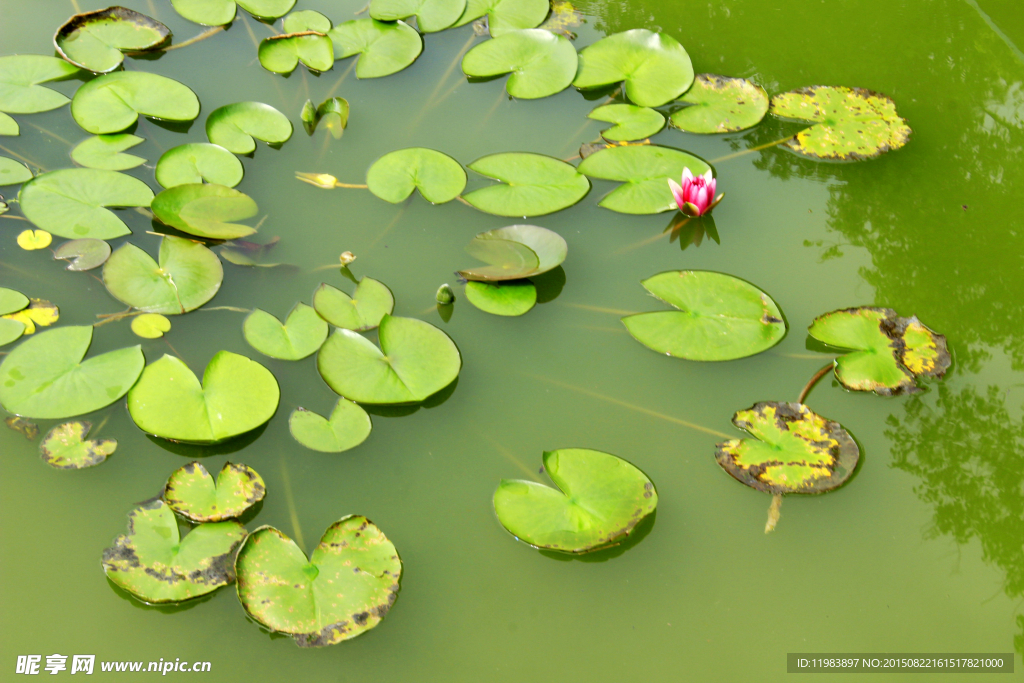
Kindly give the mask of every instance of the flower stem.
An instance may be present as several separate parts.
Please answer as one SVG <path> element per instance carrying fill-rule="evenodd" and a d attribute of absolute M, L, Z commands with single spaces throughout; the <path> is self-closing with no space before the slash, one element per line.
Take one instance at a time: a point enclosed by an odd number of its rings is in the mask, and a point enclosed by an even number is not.
<path fill-rule="evenodd" d="M 807 396 L 815 384 L 834 367 L 834 360 L 817 371 L 807 383 L 801 391 L 797 402 L 803 404 Z"/>
<path fill-rule="evenodd" d="M 796 135 L 794 134 L 778 140 L 727 155 L 709 161 L 708 164 L 716 164 L 775 146 L 786 142 L 792 139 Z"/>
<path fill-rule="evenodd" d="M 162 50 L 166 52 L 182 48 L 204 40 L 225 30 L 225 26 L 216 26 L 218 27 L 213 27 L 202 33 L 192 38 L 180 43 L 173 44 Z"/>
<path fill-rule="evenodd" d="M 782 495 L 780 494 L 773 495 L 771 504 L 769 508 L 768 518 L 765 528 L 765 534 L 772 532 L 775 528 L 780 518 L 781 514 Z"/>

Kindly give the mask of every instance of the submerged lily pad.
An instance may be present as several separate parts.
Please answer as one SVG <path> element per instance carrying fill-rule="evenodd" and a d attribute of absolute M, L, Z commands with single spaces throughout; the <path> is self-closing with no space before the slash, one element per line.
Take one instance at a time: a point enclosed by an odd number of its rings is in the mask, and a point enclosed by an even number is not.
<path fill-rule="evenodd" d="M 117 536 L 112 547 L 104 550 L 102 564 L 107 577 L 121 588 L 147 603 L 162 603 L 179 602 L 207 594 L 234 581 L 234 561 L 237 549 L 246 537 L 246 530 L 240 522 L 232 521 L 198 525 L 181 539 L 175 514 L 162 500 L 157 499 L 141 505 L 129 514 L 128 534 Z"/>
<path fill-rule="evenodd" d="M 432 33 L 451 27 L 462 15 L 466 7 L 466 0 L 372 0 L 369 6 L 369 13 L 372 18 L 381 21 L 392 21 L 404 19 L 415 16 L 418 28 L 423 33 Z"/>
<path fill-rule="evenodd" d="M 333 42 L 336 59 L 343 59 L 359 54 L 355 75 L 361 79 L 383 77 L 403 70 L 414 62 L 422 50 L 423 43 L 418 31 L 401 21 L 390 23 L 381 22 L 371 18 L 363 18 L 344 22 L 333 28 L 328 34 Z"/>
<path fill-rule="evenodd" d="M 466 174 L 459 162 L 443 153 L 428 148 L 407 148 L 390 152 L 376 161 L 367 172 L 367 187 L 375 196 L 392 203 L 398 203 L 408 198 L 417 188 L 426 200 L 434 204 L 440 204 L 456 199 L 466 186 Z"/>
<path fill-rule="evenodd" d="M 891 150 L 900 149 L 909 139 L 911 130 L 904 119 L 897 114 L 895 103 L 886 95 L 861 88 L 822 86 L 812 86 L 776 95 L 771 99 L 771 112 L 778 117 L 813 124 L 783 144 L 790 149 L 811 158 L 841 161 L 855 161 L 871 159 Z"/>
<path fill-rule="evenodd" d="M 514 280 L 544 273 L 561 265 L 567 255 L 567 244 L 561 236 L 554 232 L 537 226 L 527 225 L 513 225 L 480 233 L 465 248 L 472 256 L 489 264 L 489 266 L 459 271 L 459 275 L 468 280 L 487 281 Z"/>
<path fill-rule="evenodd" d="M 143 138 L 130 134 L 112 134 L 87 138 L 75 146 L 71 152 L 71 158 L 80 165 L 89 168 L 114 171 L 119 171 L 131 169 L 145 163 L 146 159 L 122 152 L 144 142 Z"/>
<path fill-rule="evenodd" d="M 622 322 L 633 337 L 652 350 L 675 357 L 699 361 L 718 361 L 738 359 L 759 353 L 777 344 L 785 336 L 786 326 L 779 308 L 769 296 L 749 283 L 728 275 L 707 271 L 666 271 L 641 282 L 643 286 L 654 296 L 680 310 L 641 313 L 623 317 Z"/>
<path fill-rule="evenodd" d="M 728 77 L 711 74 L 698 74 L 690 90 L 679 100 L 687 106 L 671 115 L 672 125 L 687 132 L 704 134 L 736 132 L 755 126 L 763 119 L 769 108 L 769 98 L 761 87 L 746 79 Z"/>
<path fill-rule="evenodd" d="M 326 339 L 329 331 L 329 325 L 312 307 L 299 302 L 289 314 L 286 321 L 283 325 L 275 316 L 257 308 L 247 316 L 243 324 L 243 333 L 247 342 L 259 352 L 270 357 L 285 360 L 299 360 L 308 356 L 318 350 Z"/>
<path fill-rule="evenodd" d="M 54 426 L 43 439 L 40 445 L 40 455 L 44 462 L 58 469 L 80 469 L 94 466 L 104 462 L 106 458 L 117 449 L 117 441 L 113 439 L 87 440 L 87 436 L 92 427 L 91 421 L 75 421 Z"/>
<path fill-rule="evenodd" d="M 6 426 L 10 429 L 23 435 L 27 440 L 32 441 L 39 435 L 39 429 L 37 424 L 19 417 L 11 416 L 4 419 Z"/>
<path fill-rule="evenodd" d="M 733 424 L 753 435 L 755 439 L 733 439 L 717 445 L 716 459 L 719 465 L 734 478 L 752 488 L 778 495 L 793 493 L 822 493 L 836 488 L 844 483 L 854 471 L 859 457 L 859 448 L 847 431 L 837 423 L 817 415 L 804 405 L 797 403 L 759 402 L 749 409 L 737 412 L 733 418 Z"/>
<path fill-rule="evenodd" d="M 358 636 L 379 624 L 395 601 L 403 566 L 394 546 L 377 526 L 362 516 L 347 516 L 330 526 L 309 559 L 293 541 L 273 527 L 262 526 L 250 535 L 239 551 L 236 562 L 238 598 L 248 615 L 271 630 L 291 635 L 300 647 L 318 647 L 334 644 Z"/>
<path fill-rule="evenodd" d="M 211 299 L 219 289 L 223 279 L 223 268 L 217 256 L 205 246 L 180 237 L 164 236 L 159 251 L 159 265 L 143 250 L 130 243 L 125 244 L 115 251 L 107 261 L 103 270 L 103 281 L 111 295 L 126 304 L 141 311 L 170 315 L 185 313 L 201 306 Z"/>
<path fill-rule="evenodd" d="M 245 511 L 263 499 L 266 492 L 265 483 L 256 471 L 245 465 L 226 462 L 218 475 L 216 482 L 201 463 L 194 461 L 176 470 L 168 479 L 162 495 L 164 502 L 175 512 L 194 523 L 220 522 L 241 516 Z"/>
<path fill-rule="evenodd" d="M 70 101 L 68 97 L 54 90 L 44 87 L 38 84 L 70 77 L 80 70 L 65 60 L 50 56 L 34 55 L 9 55 L 0 57 L 0 112 L 15 114 L 27 114 L 48 111 L 61 107 Z"/>
<path fill-rule="evenodd" d="M 92 340 L 93 326 L 69 326 L 55 328 L 28 339 L 12 350 L 0 365 L 0 403 L 8 412 L 34 419 L 62 419 L 92 412 L 107 406 L 124 396 L 139 377 L 145 362 L 140 346 L 119 349 L 83 360 Z"/>
<path fill-rule="evenodd" d="M 151 208 L 157 219 L 170 226 L 187 233 L 211 239 L 229 240 L 248 236 L 256 232 L 255 228 L 234 222 L 252 217 L 258 212 L 257 204 L 250 196 L 238 191 L 221 185 L 196 183 L 179 185 L 163 190 L 152 201 Z"/>
<path fill-rule="evenodd" d="M 111 247 L 106 241 L 93 238 L 85 238 L 68 241 L 62 244 L 54 251 L 54 259 L 69 260 L 66 270 L 76 272 L 86 271 L 98 267 L 107 261 L 111 253 Z"/>
<path fill-rule="evenodd" d="M 33 174 L 24 164 L 7 157 L 0 156 L 0 186 L 20 184 L 28 181 L 33 178 Z"/>
<path fill-rule="evenodd" d="M 130 234 L 130 230 L 108 207 L 148 207 L 153 199 L 153 191 L 143 182 L 133 177 L 113 171 L 93 169 L 73 168 L 53 171 L 39 175 L 24 185 L 19 194 L 22 212 L 33 223 L 53 234 L 71 239 L 86 237 L 108 239 Z"/>
<path fill-rule="evenodd" d="M 528 281 L 508 281 L 495 283 L 475 281 L 466 282 L 466 299 L 477 308 L 485 312 L 495 315 L 511 317 L 520 316 L 530 311 L 537 302 L 537 291 L 535 285 Z"/>
<path fill-rule="evenodd" d="M 317 363 L 320 374 L 331 388 L 340 395 L 360 403 L 385 404 L 421 402 L 451 384 L 458 376 L 461 366 L 461 356 L 453 341 L 441 330 L 421 320 L 384 315 L 378 330 L 380 348 L 358 333 L 347 329 L 338 329 L 323 345 L 318 355 Z"/>
<path fill-rule="evenodd" d="M 319 72 L 330 70 L 334 63 L 333 41 L 324 33 L 315 31 L 301 31 L 301 32 L 282 34 L 269 37 L 260 42 L 258 55 L 261 65 L 269 71 L 281 74 L 291 73 L 300 62 L 311 70 Z"/>
<path fill-rule="evenodd" d="M 74 15 L 57 30 L 54 36 L 54 44 L 58 53 L 71 64 L 96 73 L 107 73 L 120 66 L 124 58 L 122 51 L 140 52 L 159 48 L 171 38 L 171 31 L 164 24 L 138 12 L 124 7 L 113 6 L 107 8 Z"/>
<path fill-rule="evenodd" d="M 920 376 L 942 377 L 951 363 L 945 337 L 930 330 L 915 317 L 903 318 L 890 308 L 861 307 L 835 311 L 818 317 L 807 330 L 814 339 L 835 347 L 854 351 L 837 359 L 835 363 L 835 376 L 847 390 L 869 391 L 888 396 L 916 391 L 916 378 Z"/>
<path fill-rule="evenodd" d="M 653 145 L 631 145 L 608 147 L 588 156 L 580 163 L 579 171 L 589 177 L 623 182 L 623 184 L 603 197 L 598 205 L 617 212 L 631 214 L 650 214 L 679 209 L 668 186 L 668 179 L 679 182 L 684 168 L 689 168 L 694 175 L 704 174 L 710 167 L 702 160 L 689 154 L 670 148 Z"/>
<path fill-rule="evenodd" d="M 613 141 L 632 141 L 647 138 L 659 132 L 665 126 L 665 117 L 659 112 L 651 108 L 628 104 L 608 104 L 596 108 L 588 114 L 588 118 L 617 124 L 601 132 L 601 136 L 606 140 Z"/>
<path fill-rule="evenodd" d="M 158 119 L 181 122 L 194 120 L 199 115 L 200 105 L 194 92 L 186 86 L 172 79 L 152 73 L 137 71 L 119 71 L 100 76 L 82 85 L 75 94 L 71 106 L 71 112 L 76 122 L 89 133 L 96 134 L 117 133 L 134 124 L 140 115 Z"/>
<path fill-rule="evenodd" d="M 578 60 L 575 49 L 570 41 L 564 37 L 542 29 L 525 29 L 504 33 L 497 37 L 479 44 L 468 52 L 462 60 L 462 70 L 469 77 L 485 78 L 510 74 L 506 86 L 509 95 L 523 99 L 543 98 L 560 92 L 571 85 L 577 71 Z"/>
<path fill-rule="evenodd" d="M 496 38 L 510 31 L 537 28 L 546 18 L 550 9 L 549 0 L 467 0 L 466 9 L 454 26 L 461 26 L 486 16 L 490 35 Z"/>
<path fill-rule="evenodd" d="M 579 70 L 573 84 L 580 89 L 597 88 L 623 82 L 626 95 L 632 103 L 645 107 L 656 107 L 669 103 L 688 89 L 694 81 L 693 67 L 686 51 L 672 36 L 643 29 L 633 29 L 608 36 L 585 48 L 579 53 Z"/>
<path fill-rule="evenodd" d="M 334 287 L 323 282 L 314 293 L 313 305 L 317 313 L 325 320 L 336 327 L 358 331 L 365 331 L 377 327 L 384 316 L 390 314 L 394 307 L 393 293 L 382 283 L 369 277 L 362 277 L 352 297 Z"/>
<path fill-rule="evenodd" d="M 202 384 L 181 359 L 167 355 L 146 367 L 138 381 L 128 394 L 128 407 L 132 418 L 140 429 L 169 440 L 196 443 L 216 443 L 253 430 L 268 421 L 277 409 L 280 393 L 276 379 L 264 366 L 243 356 L 226 351 L 219 351 L 206 367 Z"/>
<path fill-rule="evenodd" d="M 494 509 L 502 525 L 517 538 L 535 547 L 572 553 L 583 553 L 616 544 L 625 539 L 637 524 L 656 509 L 658 497 L 653 485 L 646 475 L 630 463 L 611 454 L 588 449 L 563 449 L 544 453 L 543 460 L 544 469 L 558 489 L 534 482 L 519 480 L 502 480 L 493 497 Z"/>
<path fill-rule="evenodd" d="M 206 132 L 211 143 L 218 145 L 236 154 L 250 154 L 256 149 L 255 137 L 271 145 L 283 143 L 289 139 L 293 131 L 292 125 L 285 115 L 270 105 L 257 102 L 240 102 L 221 107 L 211 113 L 206 122 Z"/>
<path fill-rule="evenodd" d="M 346 451 L 359 445 L 369 436 L 372 426 L 370 417 L 359 405 L 344 398 L 339 398 L 328 420 L 318 414 L 300 407 L 293 411 L 289 419 L 289 429 L 294 439 L 302 445 L 313 450 L 333 453 Z"/>
<path fill-rule="evenodd" d="M 590 191 L 590 184 L 586 177 L 570 164 L 548 156 L 532 153 L 514 152 L 493 154 L 481 158 L 469 165 L 469 169 L 502 182 L 467 193 L 464 199 L 479 210 L 496 215 L 514 217 L 540 216 L 562 210 L 579 202 Z"/>
<path fill-rule="evenodd" d="M 161 314 L 153 313 L 146 313 L 133 317 L 131 327 L 133 333 L 140 337 L 148 339 L 156 339 L 161 337 L 172 328 L 170 320 Z"/>
<path fill-rule="evenodd" d="M 237 12 L 235 0 L 172 0 L 173 7 L 181 16 L 196 23 L 212 26 L 220 26 L 232 22 Z M 295 4 L 296 0 L 238 0 L 237 4 L 258 19 L 267 20 L 276 19 L 288 13 Z"/>
<path fill-rule="evenodd" d="M 308 135 L 312 135 L 320 122 L 324 121 L 326 126 L 335 139 L 340 139 L 348 123 L 350 108 L 348 101 L 340 97 L 335 97 L 324 100 L 319 106 L 314 106 L 311 99 L 306 101 L 301 114 L 303 125 Z"/>
<path fill-rule="evenodd" d="M 219 145 L 208 143 L 188 143 L 170 149 L 161 156 L 157 163 L 155 174 L 157 182 L 165 188 L 186 184 L 207 182 L 233 188 L 240 183 L 244 174 L 242 163 L 234 154 Z"/>

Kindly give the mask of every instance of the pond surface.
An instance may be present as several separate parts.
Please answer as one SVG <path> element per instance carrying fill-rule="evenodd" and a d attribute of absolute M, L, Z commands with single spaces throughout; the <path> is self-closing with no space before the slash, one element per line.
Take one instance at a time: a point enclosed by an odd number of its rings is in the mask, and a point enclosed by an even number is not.
<path fill-rule="evenodd" d="M 336 398 L 318 375 L 313 357 L 294 363 L 260 357 L 242 338 L 243 314 L 221 309 L 176 316 L 167 338 L 142 342 L 149 363 L 172 352 L 198 372 L 222 348 L 260 360 L 281 383 L 281 406 L 264 430 L 216 448 L 178 445 L 144 435 L 132 422 L 122 401 L 89 418 L 120 446 L 102 466 L 75 472 L 53 470 L 39 460 L 37 443 L 0 429 L 2 665 L 8 671 L 18 654 L 95 654 L 98 660 L 210 660 L 217 681 L 612 681 L 641 675 L 648 680 L 782 681 L 788 652 L 1010 652 L 1024 653 L 1024 296 L 1024 52 L 1024 16 L 1011 0 L 859 0 L 845 3 L 729 1 L 579 0 L 578 50 L 606 34 L 639 27 L 665 31 L 685 45 L 697 71 L 752 78 L 771 94 L 813 84 L 861 86 L 889 94 L 915 132 L 906 148 L 860 164 L 816 164 L 777 147 L 735 155 L 793 133 L 794 126 L 769 119 L 748 133 L 702 137 L 667 129 L 654 140 L 712 161 L 726 200 L 714 211 L 720 240 L 662 236 L 671 215 L 625 216 L 596 206 L 613 184 L 599 181 L 579 206 L 529 221 L 564 235 L 570 255 L 542 292 L 543 303 L 521 318 L 492 317 L 469 305 L 451 273 L 472 263 L 462 248 L 478 232 L 513 223 L 455 202 L 387 204 L 363 190 L 323 190 L 296 181 L 295 171 L 328 173 L 361 184 L 367 167 L 384 153 L 411 145 L 436 148 L 466 164 L 488 153 L 527 150 L 569 159 L 605 125 L 584 117 L 597 104 L 572 89 L 539 101 L 510 101 L 501 79 L 473 84 L 448 69 L 473 34 L 469 26 L 426 36 L 424 53 L 412 67 L 387 78 L 358 81 L 345 60 L 317 77 L 301 69 L 285 79 L 261 68 L 253 41 L 271 34 L 264 25 L 240 17 L 227 32 L 154 60 L 127 59 L 124 66 L 177 78 L 197 92 L 204 111 L 186 135 L 143 120 L 135 132 L 147 141 L 131 151 L 154 162 L 165 149 L 204 138 L 203 121 L 219 105 L 256 99 L 286 112 L 298 129 L 280 150 L 259 145 L 239 188 L 260 204 L 260 241 L 281 237 L 271 257 L 297 269 L 225 267 L 224 285 L 209 306 L 258 307 L 282 317 L 322 282 L 352 290 L 335 266 L 342 250 L 358 255 L 351 272 L 384 281 L 396 295 L 396 315 L 420 317 L 444 329 L 459 345 L 465 366 L 445 401 L 413 412 L 374 410 L 370 439 L 354 450 L 332 456 L 303 449 L 290 436 L 286 419 L 296 405 L 327 414 Z M 401 592 L 386 621 L 367 635 L 333 647 L 307 651 L 247 620 L 231 587 L 176 609 L 144 606 L 106 581 L 99 560 L 136 503 L 155 496 L 170 473 L 197 456 L 213 472 L 229 459 L 257 469 L 269 495 L 249 528 L 273 524 L 311 550 L 323 530 L 346 513 L 367 515 L 394 541 L 405 564 Z M 859 469 L 846 486 L 822 497 L 787 497 L 775 533 L 762 533 L 770 498 L 732 481 L 714 462 L 715 443 L 739 435 L 729 418 L 758 400 L 794 400 L 809 377 L 831 357 L 809 347 L 805 327 L 823 312 L 858 305 L 889 306 L 947 335 L 955 364 L 943 380 L 927 380 L 923 393 L 895 398 L 846 392 L 827 379 L 812 390 L 807 404 L 850 429 L 863 450 Z M 539 471 L 542 451 L 581 446 L 615 453 L 640 467 L 658 487 L 660 509 L 628 547 L 576 559 L 540 553 L 513 539 L 495 519 L 490 500 L 500 478 L 546 479 Z M 622 313 L 661 309 L 638 282 L 661 271 L 688 268 L 728 272 L 768 291 L 785 314 L 790 332 L 776 348 L 740 361 L 698 364 L 661 356 L 632 340 L 618 320 Z M 124 308 L 89 274 L 66 273 L 47 251 L 24 252 L 14 243 L 25 222 L 0 219 L 1 284 L 60 305 L 60 324 L 85 324 Z M 0 143 L 46 170 L 70 166 L 69 145 L 85 137 L 66 108 L 21 118 L 22 135 Z M 2 53 L 51 54 L 53 30 L 74 11 L 70 2 L 10 0 L 0 30 Z M 305 134 L 297 124 L 302 102 L 347 97 L 353 112 L 344 138 Z M 181 40 L 202 32 L 162 0 L 128 3 L 167 24 Z M 95 352 L 139 343 L 124 320 L 96 329 Z M 318 9 L 338 23 L 363 8 L 363 0 L 300 0 L 297 9 Z M 130 241 L 153 253 L 159 240 L 144 215 L 119 211 L 134 233 Z M 434 309 L 434 291 L 450 281 L 459 297 L 447 322 Z M 128 172 L 156 187 L 150 167 Z M 79 83 L 54 85 L 69 95 Z"/>

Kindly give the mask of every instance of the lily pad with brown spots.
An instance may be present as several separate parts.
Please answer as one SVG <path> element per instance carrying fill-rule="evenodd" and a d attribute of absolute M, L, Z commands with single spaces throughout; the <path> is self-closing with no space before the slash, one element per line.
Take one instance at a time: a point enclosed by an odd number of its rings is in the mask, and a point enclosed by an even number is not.
<path fill-rule="evenodd" d="M 685 106 L 671 115 L 671 122 L 674 127 L 690 133 L 707 134 L 725 133 L 741 131 L 757 125 L 765 116 L 769 108 L 769 98 L 761 87 L 746 79 L 721 76 L 713 74 L 700 74 L 695 77 L 693 85 L 679 101 Z"/>
<path fill-rule="evenodd" d="M 266 492 L 265 484 L 257 472 L 245 465 L 226 462 L 219 474 L 216 482 L 201 463 L 194 461 L 177 470 L 170 476 L 163 492 L 163 499 L 172 510 L 193 522 L 218 522 L 239 517 L 248 509 L 263 499 Z"/>
<path fill-rule="evenodd" d="M 44 462 L 58 469 L 80 469 L 94 466 L 104 462 L 106 458 L 116 450 L 118 442 L 114 439 L 102 439 L 90 440 L 86 438 L 92 427 L 91 421 L 73 421 L 55 426 L 46 434 L 40 445 L 40 455 Z"/>

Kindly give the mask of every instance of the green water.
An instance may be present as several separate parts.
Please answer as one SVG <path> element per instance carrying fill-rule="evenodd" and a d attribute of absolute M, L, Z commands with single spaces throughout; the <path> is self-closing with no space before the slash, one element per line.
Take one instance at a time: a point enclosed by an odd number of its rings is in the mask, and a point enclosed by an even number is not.
<path fill-rule="evenodd" d="M 471 308 L 461 293 L 448 323 L 432 310 L 434 289 L 470 262 L 462 247 L 476 232 L 512 223 L 459 204 L 390 206 L 362 190 L 321 190 L 295 181 L 293 171 L 326 172 L 356 184 L 379 155 L 414 144 L 443 150 L 465 164 L 490 152 L 531 151 L 569 158 L 603 126 L 584 117 L 596 105 L 572 89 L 541 101 L 508 101 L 501 80 L 468 85 L 457 71 L 438 83 L 471 35 L 469 26 L 426 37 L 424 53 L 411 68 L 388 78 L 360 82 L 349 72 L 336 91 L 352 103 L 350 126 L 341 141 L 298 131 L 279 151 L 260 145 L 239 188 L 256 199 L 267 218 L 259 237 L 281 236 L 272 259 L 299 265 L 299 270 L 226 268 L 225 282 L 210 306 L 260 307 L 280 317 L 323 282 L 351 288 L 335 268 L 311 272 L 349 249 L 358 256 L 352 271 L 384 281 L 396 293 L 396 314 L 421 317 L 445 330 L 460 347 L 465 363 L 456 388 L 442 404 L 404 415 L 375 413 L 373 434 L 360 448 L 334 456 L 305 451 L 288 435 L 287 416 L 296 405 L 326 414 L 336 398 L 317 375 L 313 358 L 290 364 L 261 357 L 242 340 L 242 314 L 215 310 L 175 317 L 168 338 L 142 343 L 149 362 L 175 351 L 198 372 L 220 348 L 258 358 L 282 384 L 281 406 L 265 430 L 217 448 L 177 446 L 141 434 L 120 403 L 90 418 L 121 445 L 106 464 L 79 472 L 54 471 L 38 460 L 37 444 L 0 429 L 0 488 L 3 681 L 19 654 L 95 654 L 98 660 L 204 660 L 216 681 L 681 681 L 774 681 L 786 679 L 786 652 L 995 652 L 1024 651 L 1024 327 L 1024 226 L 1020 217 L 1024 159 L 1024 16 L 1014 0 L 714 1 L 583 1 L 577 49 L 608 33 L 640 27 L 664 30 L 687 47 L 697 71 L 751 77 L 772 93 L 812 84 L 859 85 L 891 95 L 915 132 L 907 148 L 852 166 L 812 163 L 776 147 L 714 163 L 726 200 L 714 211 L 721 242 L 658 238 L 670 216 L 629 217 L 600 209 L 596 201 L 614 185 L 600 181 L 577 207 L 530 221 L 563 234 L 570 246 L 563 277 L 549 277 L 548 300 L 518 320 L 493 317 Z M 325 527 L 347 513 L 366 514 L 396 543 L 404 563 L 402 589 L 393 610 L 377 629 L 348 643 L 309 652 L 248 622 L 231 587 L 178 609 L 145 607 L 107 583 L 98 561 L 135 503 L 156 495 L 169 473 L 195 456 L 213 471 L 229 458 L 257 468 L 270 491 L 251 527 L 271 524 L 313 547 Z M 777 531 L 762 533 L 770 497 L 739 485 L 719 469 L 712 456 L 735 411 L 762 400 L 795 400 L 803 384 L 829 358 L 807 348 L 806 327 L 819 313 L 856 305 L 887 305 L 947 335 L 955 360 L 951 372 L 919 395 L 891 399 L 848 393 L 823 381 L 807 399 L 813 410 L 844 423 L 862 446 L 862 465 L 847 486 L 823 497 L 787 497 Z M 613 452 L 642 468 L 657 485 L 661 503 L 652 527 L 631 547 L 579 559 L 546 556 L 513 540 L 495 519 L 489 500 L 500 478 L 536 477 L 542 451 L 573 445 Z M 657 310 L 638 281 L 663 270 L 705 268 L 742 277 L 769 292 L 785 313 L 790 333 L 776 348 L 743 361 L 699 364 L 658 356 L 628 337 L 613 311 Z M 181 79 L 198 93 L 204 112 L 186 135 L 142 121 L 138 153 L 154 163 L 163 149 L 202 140 L 204 116 L 221 104 L 259 99 L 297 120 L 302 101 L 327 98 L 351 62 L 317 77 L 299 70 L 287 79 L 262 70 L 246 23 L 261 40 L 269 30 L 241 19 L 226 33 L 152 61 L 127 59 L 126 66 Z M 62 324 L 85 324 L 121 308 L 89 274 L 68 274 L 44 252 L 22 252 L 13 239 L 26 223 L 0 218 L 1 284 L 59 304 Z M 70 1 L 8 0 L 0 30 L 0 52 L 50 54 L 52 32 L 73 10 Z M 84 137 L 66 109 L 20 118 L 23 134 L 0 143 L 47 169 L 69 166 L 68 144 Z M 655 140 L 713 160 L 789 135 L 794 127 L 768 120 L 745 134 L 703 137 L 665 130 Z M 201 32 L 160 0 L 133 0 L 129 5 L 168 24 L 181 40 Z M 364 0 L 300 0 L 299 9 L 319 9 L 339 23 L 361 8 Z M 137 343 L 124 321 L 97 329 L 94 352 Z M 144 216 L 125 210 L 133 242 L 154 253 L 157 240 Z M 457 84 L 439 105 L 423 112 L 425 101 Z M 902 676 L 845 676 L 879 683 Z M 155 186 L 150 168 L 129 171 Z"/>

